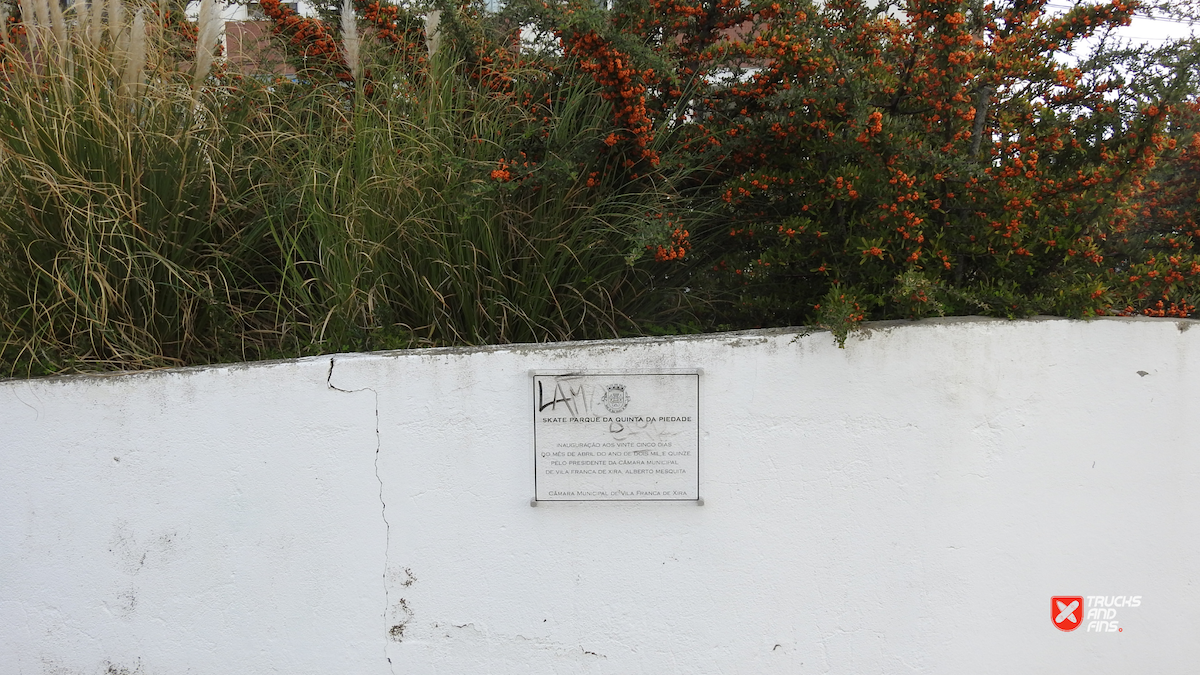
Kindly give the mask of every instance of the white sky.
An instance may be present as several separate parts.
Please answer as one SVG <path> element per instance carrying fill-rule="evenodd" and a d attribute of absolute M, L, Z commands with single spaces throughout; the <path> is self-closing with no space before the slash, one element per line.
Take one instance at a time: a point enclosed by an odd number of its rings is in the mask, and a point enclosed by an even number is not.
<path fill-rule="evenodd" d="M 1194 36 L 1200 37 L 1200 24 L 1192 25 L 1164 18 L 1153 18 L 1137 15 L 1133 19 L 1130 26 L 1120 28 L 1117 32 L 1120 37 L 1134 43 L 1143 43 L 1151 47 L 1158 46 L 1169 40 L 1176 39 L 1182 39 Z M 1062 13 L 1071 8 L 1070 0 L 1052 0 L 1047 6 L 1050 12 Z"/>
<path fill-rule="evenodd" d="M 1157 46 L 1171 39 L 1187 38 L 1191 36 L 1200 36 L 1200 26 L 1190 26 L 1184 23 L 1175 22 L 1162 19 L 1153 19 L 1135 16 L 1130 26 L 1121 28 L 1118 34 L 1134 42 L 1142 42 L 1152 47 Z"/>

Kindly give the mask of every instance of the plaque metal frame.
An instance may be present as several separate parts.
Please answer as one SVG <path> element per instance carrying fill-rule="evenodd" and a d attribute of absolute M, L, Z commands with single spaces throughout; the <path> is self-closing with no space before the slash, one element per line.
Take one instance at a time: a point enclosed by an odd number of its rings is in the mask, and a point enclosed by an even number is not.
<path fill-rule="evenodd" d="M 585 503 L 671 502 L 703 505 L 704 501 L 700 493 L 700 383 L 703 370 L 699 368 L 657 368 L 653 369 L 538 369 L 529 371 L 532 397 L 534 497 L 529 501 L 531 506 L 554 502 Z M 672 455 L 681 455 L 688 451 L 686 473 L 691 473 L 683 490 L 678 489 L 685 484 L 678 481 L 673 489 L 662 490 L 671 494 L 655 495 L 638 494 L 637 486 L 646 484 L 645 479 L 633 481 L 632 489 L 616 488 L 603 494 L 597 489 L 586 495 L 570 491 L 551 494 L 546 485 L 555 479 L 544 478 L 539 483 L 539 474 L 547 472 L 550 461 L 567 459 L 562 452 L 553 457 L 541 455 L 550 453 L 550 444 L 563 445 L 548 437 L 558 435 L 549 431 L 546 410 L 552 408 L 565 408 L 568 388 L 549 395 L 558 398 L 547 403 L 546 382 L 569 383 L 577 388 L 572 393 L 584 396 L 585 406 L 581 410 L 577 400 L 569 413 L 548 419 L 581 428 L 578 433 L 594 438 L 609 432 L 614 440 L 620 437 L 614 430 L 626 420 L 637 419 L 637 425 L 649 425 L 653 431 L 658 423 L 670 427 L 656 430 L 664 436 L 684 436 L 688 444 L 675 448 L 672 441 L 665 444 L 673 448 Z M 622 415 L 630 401 L 639 398 L 636 393 L 626 391 L 625 385 L 631 381 L 646 381 L 653 378 L 670 378 L 676 388 L 685 387 L 694 398 L 684 410 L 692 420 L 678 423 L 679 416 L 662 414 L 661 409 L 645 415 L 645 401 L 629 410 L 635 413 L 640 407 L 644 414 L 635 416 Z M 665 464 L 670 460 L 658 457 L 662 448 L 649 449 L 631 448 L 648 443 L 625 443 L 614 449 L 615 443 L 597 442 L 567 443 L 571 446 L 581 445 L 616 456 L 617 448 L 632 459 L 641 457 L 648 464 Z M 625 476 L 608 477 L 612 483 Z M 650 473 L 645 468 L 639 473 Z"/>

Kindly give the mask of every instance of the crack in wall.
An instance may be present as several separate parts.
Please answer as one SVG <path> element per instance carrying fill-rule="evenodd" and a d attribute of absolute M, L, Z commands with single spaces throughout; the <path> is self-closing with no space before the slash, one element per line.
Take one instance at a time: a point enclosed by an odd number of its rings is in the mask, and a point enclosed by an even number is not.
<path fill-rule="evenodd" d="M 381 451 L 381 439 L 379 417 L 379 394 L 374 388 L 366 387 L 351 390 L 343 389 L 332 384 L 332 375 L 335 364 L 335 359 L 331 357 L 326 383 L 329 389 L 343 393 L 358 393 L 369 390 L 374 397 L 375 434 L 376 442 L 374 465 L 375 476 L 379 485 L 379 499 L 381 507 L 381 517 L 385 525 L 385 545 L 383 575 L 382 573 L 385 601 L 385 605 L 382 616 L 386 632 L 388 621 L 388 614 L 390 607 L 390 594 L 387 579 L 387 575 L 390 564 L 390 525 L 386 513 L 386 502 L 384 498 L 384 485 L 379 469 L 379 462 Z M 395 673 L 391 660 L 387 655 L 388 647 L 386 637 L 384 643 L 384 655 L 389 665 L 389 672 Z"/>

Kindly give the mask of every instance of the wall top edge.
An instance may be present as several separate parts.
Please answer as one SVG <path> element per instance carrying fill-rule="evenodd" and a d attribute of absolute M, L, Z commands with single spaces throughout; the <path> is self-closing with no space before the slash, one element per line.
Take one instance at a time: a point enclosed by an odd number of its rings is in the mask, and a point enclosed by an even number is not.
<path fill-rule="evenodd" d="M 825 328 L 798 326 L 709 333 L 537 343 L 518 343 L 470 346 L 421 348 L 365 352 L 333 353 L 306 357 L 130 371 L 114 371 L 45 376 L 36 378 L 0 378 L 0 387 L 22 382 L 65 383 L 83 380 L 95 382 L 119 378 L 142 378 L 220 370 L 237 371 L 266 367 L 294 365 L 315 365 L 328 369 L 334 360 L 348 359 L 447 356 L 463 356 L 485 353 L 523 353 L 555 351 L 604 346 L 619 348 L 630 346 L 708 341 L 736 341 L 785 337 L 804 338 L 830 334 Z M 851 340 L 868 340 L 877 334 L 888 334 L 898 329 L 919 328 L 973 324 L 1036 324 L 1052 322 L 1077 324 L 1110 323 L 1174 324 L 1181 334 L 1200 324 L 1200 319 L 1161 318 L 1140 316 L 1128 317 L 1100 317 L 1084 320 L 1052 316 L 1037 316 L 1018 319 L 1008 319 L 978 316 L 956 316 L 908 320 L 869 321 L 861 324 L 861 331 L 851 335 Z"/>

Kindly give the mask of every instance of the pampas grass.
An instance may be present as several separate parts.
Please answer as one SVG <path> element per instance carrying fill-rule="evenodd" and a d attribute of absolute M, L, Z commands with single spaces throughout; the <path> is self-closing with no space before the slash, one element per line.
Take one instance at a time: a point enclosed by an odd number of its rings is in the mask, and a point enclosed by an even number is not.
<path fill-rule="evenodd" d="M 108 28 L 112 50 L 112 64 L 117 72 L 121 72 L 124 65 L 122 61 L 128 50 L 128 32 L 125 26 L 125 8 L 122 0 L 108 0 Z M 99 3 L 103 0 L 94 0 Z"/>
<path fill-rule="evenodd" d="M 440 39 L 440 34 L 439 27 L 441 16 L 440 10 L 435 9 L 428 12 L 425 16 L 425 32 L 428 55 L 432 58 L 437 51 Z"/>
<path fill-rule="evenodd" d="M 356 82 L 360 80 L 362 69 L 360 59 L 360 42 L 357 25 L 357 18 L 354 11 L 352 0 L 343 0 L 340 18 L 342 37 L 342 47 L 343 55 L 352 76 Z"/>
<path fill-rule="evenodd" d="M 123 59 L 123 69 L 121 83 L 124 94 L 135 101 L 141 96 L 144 79 L 144 72 L 147 56 L 147 28 L 145 18 L 146 9 L 138 9 L 129 33 L 127 50 Z"/>
<path fill-rule="evenodd" d="M 54 37 L 60 47 L 65 47 L 67 40 L 67 31 L 65 18 L 58 0 L 38 0 L 39 4 L 45 5 L 47 9 L 46 11 L 49 15 L 51 29 Z"/>
<path fill-rule="evenodd" d="M 210 72 L 216 52 L 223 24 L 216 0 L 202 0 L 199 11 L 198 20 L 199 28 L 196 49 L 195 69 L 192 80 L 192 88 L 195 92 Z"/>
<path fill-rule="evenodd" d="M 103 31 L 104 3 L 100 0 L 91 0 L 90 5 L 90 16 L 88 28 L 88 32 L 89 46 L 94 49 L 98 49 L 101 43 Z"/>
<path fill-rule="evenodd" d="M 33 11 L 29 16 L 35 16 L 37 25 L 43 29 L 48 28 L 50 24 L 49 4 L 47 0 L 32 0 Z"/>

